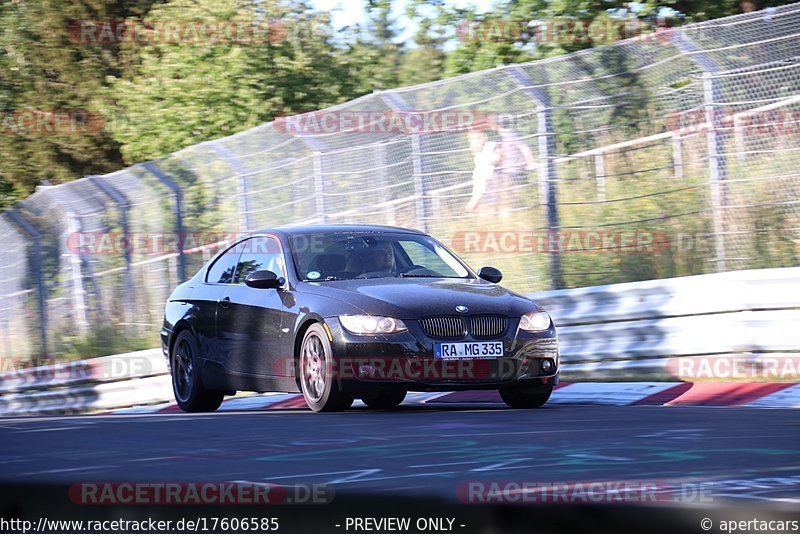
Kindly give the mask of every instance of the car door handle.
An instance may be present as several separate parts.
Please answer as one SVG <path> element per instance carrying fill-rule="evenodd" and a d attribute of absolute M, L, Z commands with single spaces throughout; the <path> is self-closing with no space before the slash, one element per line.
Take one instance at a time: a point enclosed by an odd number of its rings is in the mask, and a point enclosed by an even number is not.
<path fill-rule="evenodd" d="M 231 301 L 230 297 L 224 297 L 224 298 L 218 301 L 218 303 L 223 309 L 227 309 L 230 305 Z"/>

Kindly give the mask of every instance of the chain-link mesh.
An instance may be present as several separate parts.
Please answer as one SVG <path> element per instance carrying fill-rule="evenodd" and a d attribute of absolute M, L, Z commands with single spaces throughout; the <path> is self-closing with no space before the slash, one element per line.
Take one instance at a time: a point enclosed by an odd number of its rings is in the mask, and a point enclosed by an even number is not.
<path fill-rule="evenodd" d="M 378 117 L 396 114 L 464 112 L 489 118 L 482 128 L 402 131 L 373 128 L 293 128 L 287 118 L 230 137 L 194 146 L 159 160 L 107 175 L 40 189 L 14 211 L 32 226 L 38 238 L 7 214 L 0 222 L 5 255 L 0 268 L 0 349 L 6 354 L 56 353 L 72 338 L 89 335 L 103 324 L 117 325 L 122 335 L 151 335 L 159 329 L 165 297 L 181 279 L 192 275 L 235 232 L 301 222 L 374 223 L 422 228 L 452 247 L 476 268 L 489 263 L 503 270 L 507 286 L 525 292 L 739 269 L 799 265 L 800 255 L 800 4 L 717 20 L 527 64 L 507 66 L 424 85 L 383 91 L 309 115 Z M 496 151 L 484 195 L 474 195 L 477 157 L 490 142 Z M 529 146 L 534 161 L 505 165 L 509 144 Z M 39 313 L 37 275 L 42 274 L 43 313 Z M 41 330 L 48 332 L 49 348 L 39 347 Z"/>
<path fill-rule="evenodd" d="M 4 217 L 0 219 L 0 239 L 3 243 L 4 257 L 0 267 L 0 330 L 0 344 L 4 360 L 11 361 L 16 356 L 25 357 L 36 353 L 40 350 L 39 343 L 37 314 L 38 306 L 36 299 L 35 290 L 30 287 L 36 282 L 30 279 L 30 265 L 28 265 L 28 248 L 31 242 L 30 237 L 14 225 L 9 218 Z"/>

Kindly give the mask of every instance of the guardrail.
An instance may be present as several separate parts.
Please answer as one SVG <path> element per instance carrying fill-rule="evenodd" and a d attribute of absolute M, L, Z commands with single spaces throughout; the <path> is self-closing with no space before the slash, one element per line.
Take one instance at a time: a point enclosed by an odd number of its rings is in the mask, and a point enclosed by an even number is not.
<path fill-rule="evenodd" d="M 800 268 L 739 271 L 539 293 L 533 297 L 549 311 L 558 325 L 563 376 L 567 380 L 674 380 L 678 378 L 666 371 L 670 358 L 709 355 L 746 355 L 756 361 L 766 354 L 800 353 L 800 292 L 795 289 L 800 285 Z"/>
<path fill-rule="evenodd" d="M 159 348 L 72 362 L 57 363 L 7 372 L 0 374 L 0 416 L 23 415 L 40 415 L 56 413 L 76 413 L 109 410 L 172 400 L 172 389 L 165 360 Z"/>
<path fill-rule="evenodd" d="M 800 267 L 731 272 L 546 292 L 530 295 L 549 311 L 558 325 L 563 379 L 569 381 L 677 380 L 666 369 L 671 358 L 705 355 L 746 355 L 756 361 L 768 354 L 800 353 L 800 290 Z M 165 361 L 159 348 L 125 354 L 44 366 L 0 374 L 0 416 L 34 414 L 92 412 L 171 401 L 172 391 Z"/>

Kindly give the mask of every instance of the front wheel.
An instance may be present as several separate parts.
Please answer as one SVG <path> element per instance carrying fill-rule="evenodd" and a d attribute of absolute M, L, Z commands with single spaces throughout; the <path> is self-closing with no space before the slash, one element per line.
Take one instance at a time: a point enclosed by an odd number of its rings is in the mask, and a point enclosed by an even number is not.
<path fill-rule="evenodd" d="M 364 404 L 371 408 L 380 409 L 388 409 L 393 408 L 399 405 L 404 401 L 407 394 L 406 390 L 400 389 L 393 389 L 391 390 L 385 390 L 374 392 L 364 395 L 361 399 Z"/>
<path fill-rule="evenodd" d="M 214 411 L 222 404 L 224 392 L 205 388 L 203 384 L 197 356 L 198 352 L 195 340 L 189 331 L 184 330 L 178 336 L 173 346 L 170 363 L 173 390 L 175 398 L 180 409 L 186 412 L 209 412 Z"/>
<path fill-rule="evenodd" d="M 302 393 L 308 406 L 315 412 L 324 412 L 343 411 L 351 406 L 354 399 L 342 391 L 337 381 L 331 345 L 323 328 L 318 322 L 309 327 L 304 336 L 300 351 L 300 360 L 298 369 Z"/>
<path fill-rule="evenodd" d="M 531 389 L 522 388 L 518 385 L 511 385 L 500 388 L 499 392 L 502 399 L 509 407 L 517 409 L 525 409 L 538 408 L 544 405 L 549 399 L 553 390 L 552 384 L 541 388 Z"/>

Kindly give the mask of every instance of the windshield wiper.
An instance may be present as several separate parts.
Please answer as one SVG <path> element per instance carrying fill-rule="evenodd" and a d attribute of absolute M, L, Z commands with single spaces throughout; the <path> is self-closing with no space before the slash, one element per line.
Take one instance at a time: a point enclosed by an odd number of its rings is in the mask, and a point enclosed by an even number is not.
<path fill-rule="evenodd" d="M 443 277 L 439 275 L 425 274 L 418 274 L 406 273 L 402 273 L 397 276 L 402 277 L 415 277 L 419 278 L 432 277 Z"/>
<path fill-rule="evenodd" d="M 322 279 L 306 279 L 303 281 L 310 282 L 333 281 L 338 281 L 343 280 L 345 279 L 335 276 L 328 276 Z"/>

